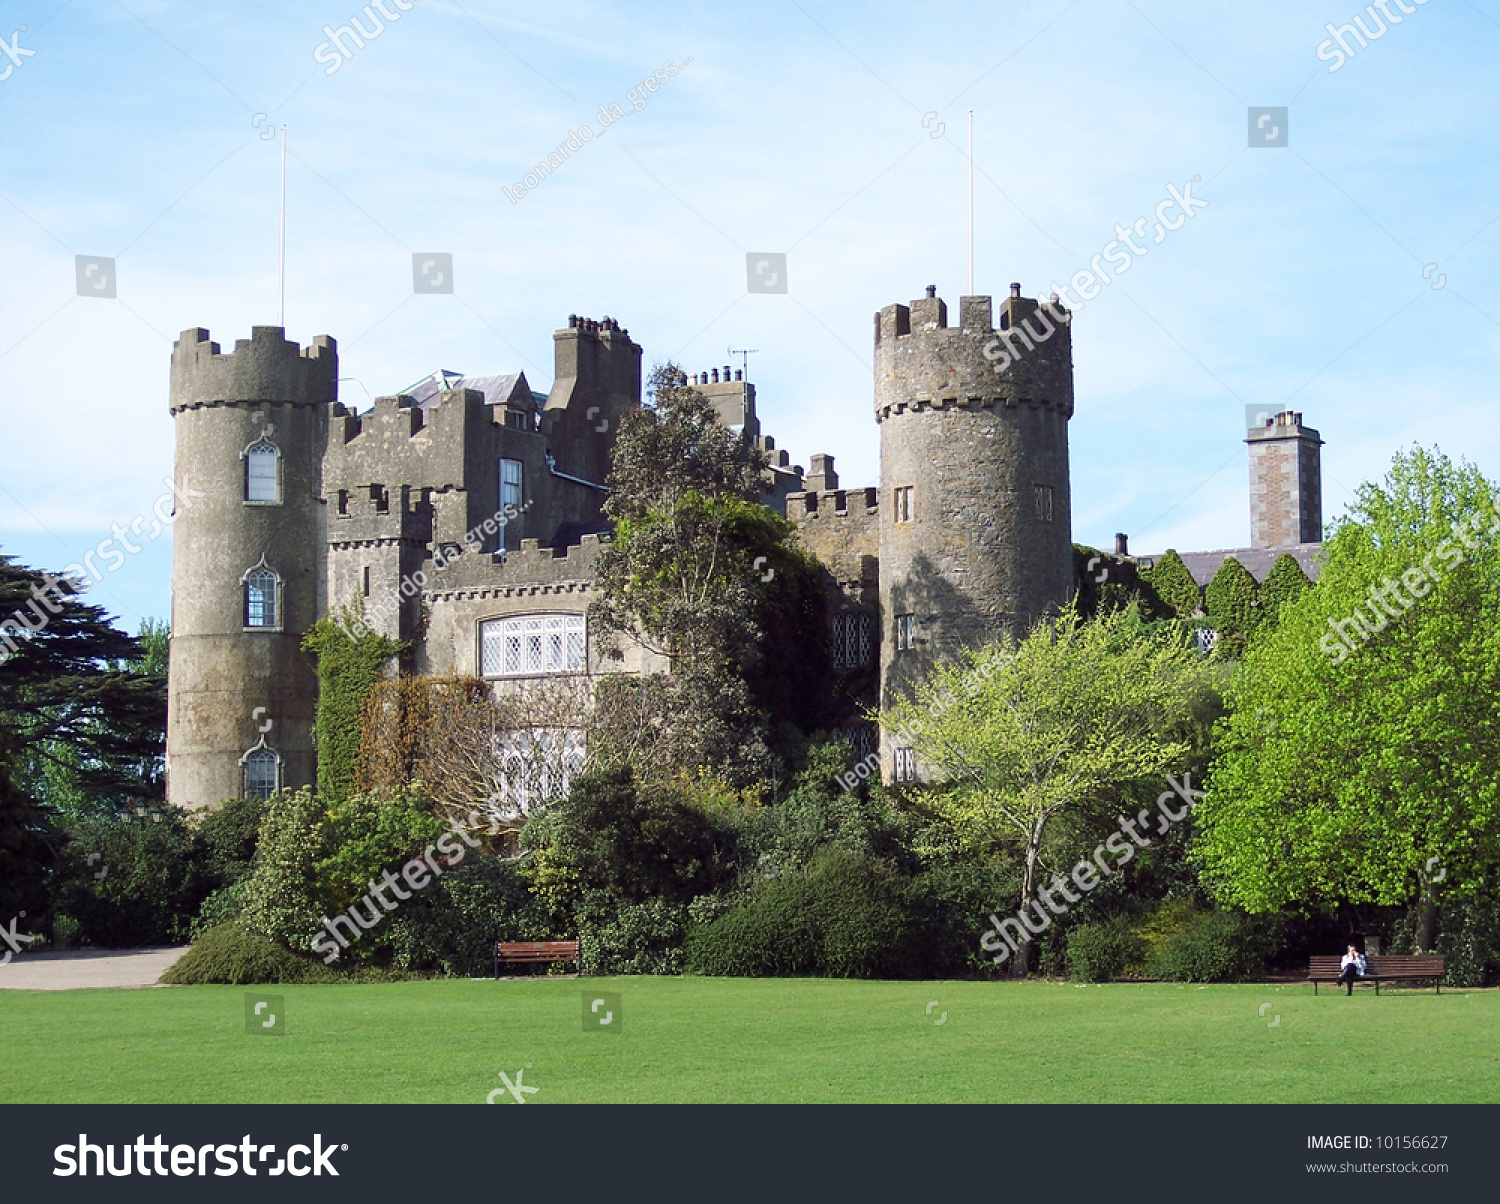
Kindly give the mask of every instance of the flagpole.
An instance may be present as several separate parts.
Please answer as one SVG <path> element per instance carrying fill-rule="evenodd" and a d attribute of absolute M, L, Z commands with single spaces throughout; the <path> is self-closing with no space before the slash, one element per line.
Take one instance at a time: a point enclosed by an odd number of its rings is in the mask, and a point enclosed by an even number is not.
<path fill-rule="evenodd" d="M 285 259 L 286 237 L 286 165 L 287 127 L 283 123 L 281 133 L 280 222 L 279 255 L 279 324 L 285 329 Z"/>
<path fill-rule="evenodd" d="M 973 110 L 968 110 L 968 162 L 967 166 L 968 214 L 968 295 L 974 296 L 974 213 L 973 190 Z"/>

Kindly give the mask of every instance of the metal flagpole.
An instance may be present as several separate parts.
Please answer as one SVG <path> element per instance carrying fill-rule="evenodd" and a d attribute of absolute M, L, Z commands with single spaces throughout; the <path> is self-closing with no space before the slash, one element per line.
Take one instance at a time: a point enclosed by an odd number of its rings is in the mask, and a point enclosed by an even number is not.
<path fill-rule="evenodd" d="M 286 227 L 286 147 L 287 127 L 283 123 L 281 142 L 280 216 L 279 263 L 279 324 L 285 329 L 285 269 Z"/>
<path fill-rule="evenodd" d="M 968 196 L 968 295 L 974 296 L 974 213 L 973 190 L 973 110 L 968 110 L 968 174 L 967 178 Z"/>

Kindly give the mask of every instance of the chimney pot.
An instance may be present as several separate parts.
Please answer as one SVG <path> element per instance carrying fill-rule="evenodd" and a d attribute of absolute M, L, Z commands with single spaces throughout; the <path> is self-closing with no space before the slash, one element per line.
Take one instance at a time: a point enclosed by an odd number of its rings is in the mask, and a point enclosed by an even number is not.
<path fill-rule="evenodd" d="M 1012 298 L 1020 299 L 1021 294 L 1021 284 L 1018 282 L 1012 282 L 1010 285 L 1010 293 Z"/>
<path fill-rule="evenodd" d="M 1125 557 L 1129 555 L 1128 546 L 1128 535 L 1125 533 L 1116 533 L 1115 538 L 1115 552 L 1117 556 Z"/>
<path fill-rule="evenodd" d="M 928 285 L 925 290 L 927 298 L 936 298 L 936 285 Z"/>

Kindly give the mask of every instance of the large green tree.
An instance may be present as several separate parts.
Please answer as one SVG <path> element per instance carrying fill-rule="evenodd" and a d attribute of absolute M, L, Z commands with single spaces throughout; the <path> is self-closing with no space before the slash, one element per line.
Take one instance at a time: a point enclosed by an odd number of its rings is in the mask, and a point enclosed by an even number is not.
<path fill-rule="evenodd" d="M 0 923 L 22 907 L 41 908 L 40 893 L 47 868 L 60 837 L 58 827 L 66 802 L 79 800 L 98 814 L 161 797 L 166 713 L 165 677 L 145 670 L 142 644 L 114 626 L 103 609 L 83 602 L 64 580 L 22 566 L 0 555 Z"/>
<path fill-rule="evenodd" d="M 817 704 L 826 688 L 828 656 L 818 565 L 796 542 L 794 524 L 761 503 L 766 457 L 744 433 L 720 424 L 712 404 L 670 362 L 652 370 L 648 404 L 624 415 L 616 443 L 605 511 L 615 528 L 596 570 L 600 598 L 590 612 L 595 633 L 667 658 L 671 680 L 612 683 L 603 713 L 620 721 L 618 732 L 600 732 L 604 743 L 625 750 L 638 771 L 648 774 L 665 759 L 680 767 L 705 762 L 736 780 L 772 772 L 779 722 L 809 730 L 819 717 Z M 651 731 L 632 720 L 646 712 Z"/>
<path fill-rule="evenodd" d="M 598 580 L 602 596 L 592 615 L 602 630 L 636 642 L 672 660 L 674 668 L 718 668 L 753 638 L 758 574 L 751 571 L 760 544 L 774 546 L 784 533 L 758 503 L 766 458 L 742 433 L 721 425 L 708 398 L 686 383 L 674 364 L 654 368 L 647 391 L 652 403 L 624 414 L 614 449 L 605 512 L 614 525 L 613 538 L 599 561 Z"/>
<path fill-rule="evenodd" d="M 1072 612 L 1039 624 L 1020 642 L 1009 638 L 935 669 L 911 694 L 877 717 L 884 728 L 913 751 L 932 782 L 948 786 L 932 792 L 928 802 L 954 826 L 963 844 L 982 854 L 1014 849 L 1022 865 L 1019 906 L 1024 913 L 1036 899 L 1043 871 L 1067 870 L 1079 852 L 1070 839 L 1089 829 L 1086 819 L 1113 812 L 1132 785 L 1145 780 L 1158 792 L 1164 775 L 1189 769 L 1193 722 L 1211 695 L 1212 673 L 1181 624 L 1143 624 L 1135 607 L 1084 621 Z M 1029 946 L 1023 944 L 1016 969 L 1027 971 Z"/>
<path fill-rule="evenodd" d="M 1362 485 L 1348 514 L 1335 525 L 1317 587 L 1281 605 L 1279 626 L 1253 643 L 1227 696 L 1229 711 L 1216 732 L 1217 756 L 1196 852 L 1218 897 L 1256 912 L 1293 905 L 1329 909 L 1341 904 L 1419 907 L 1418 944 L 1431 947 L 1438 891 L 1472 892 L 1500 862 L 1500 686 L 1500 522 L 1495 487 L 1473 467 L 1419 448 L 1397 456 L 1384 483 Z"/>

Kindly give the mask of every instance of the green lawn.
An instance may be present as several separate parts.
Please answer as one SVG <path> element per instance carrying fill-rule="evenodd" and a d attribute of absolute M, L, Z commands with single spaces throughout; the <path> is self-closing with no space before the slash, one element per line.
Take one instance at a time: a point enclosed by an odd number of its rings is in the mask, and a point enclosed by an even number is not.
<path fill-rule="evenodd" d="M 639 978 L 578 980 L 537 978 L 517 981 L 450 981 L 270 988 L 285 998 L 285 1037 L 252 1036 L 245 1031 L 245 988 L 212 987 L 0 993 L 0 1102 L 409 1102 L 478 1103 L 524 1066 L 530 1102 L 1500 1102 L 1500 991 L 1321 993 L 1302 986 L 1075 985 Z M 582 1030 L 582 991 L 623 996 L 620 1032 Z"/>

